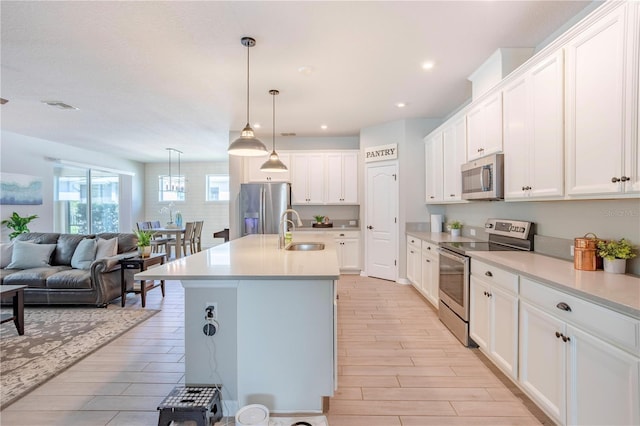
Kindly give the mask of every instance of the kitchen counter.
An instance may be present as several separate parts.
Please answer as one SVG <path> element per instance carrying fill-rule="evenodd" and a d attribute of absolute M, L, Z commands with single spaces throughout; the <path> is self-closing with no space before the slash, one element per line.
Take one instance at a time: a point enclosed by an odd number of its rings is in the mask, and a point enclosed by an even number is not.
<path fill-rule="evenodd" d="M 296 238 L 294 232 L 294 241 L 319 241 L 325 243 L 325 249 L 318 251 L 293 251 L 277 250 L 277 235 L 250 235 L 173 261 L 159 267 L 136 274 L 135 279 L 211 280 L 221 280 L 249 278 L 255 280 L 270 280 L 274 279 L 293 280 L 310 278 L 317 279 L 338 279 L 340 274 L 335 244 L 333 238 L 326 238 L 321 235 Z"/>
<path fill-rule="evenodd" d="M 325 249 L 318 251 L 287 251 L 277 248 L 278 235 L 250 235 L 136 274 L 135 279 L 154 279 L 179 280 L 185 289 L 184 324 L 185 354 L 185 382 L 187 386 L 221 384 L 225 401 L 223 411 L 225 416 L 233 416 L 238 408 L 250 404 L 264 404 L 272 412 L 322 412 L 323 398 L 333 396 L 337 371 L 336 297 L 339 274 L 338 257 L 334 238 L 320 234 L 296 237 L 294 232 L 293 242 L 316 241 L 325 243 Z M 207 311 L 216 313 L 207 319 Z"/>
<path fill-rule="evenodd" d="M 613 274 L 602 271 L 587 271 L 575 270 L 573 263 L 531 252 L 498 251 L 480 251 L 469 253 L 471 257 L 509 270 L 513 272 L 562 291 L 569 293 L 640 320 L 640 278 L 631 275 Z"/>
<path fill-rule="evenodd" d="M 439 233 L 432 232 L 412 231 L 407 231 L 406 234 L 413 236 L 422 240 L 425 240 L 435 244 L 439 244 L 445 242 L 469 242 L 478 241 L 477 239 L 466 237 L 452 237 L 450 233 L 443 232 Z"/>
<path fill-rule="evenodd" d="M 295 231 L 360 231 L 360 227 L 355 226 L 339 225 L 338 226 L 334 225 L 333 227 L 316 227 L 310 226 L 296 227 L 294 234 L 295 236 Z"/>

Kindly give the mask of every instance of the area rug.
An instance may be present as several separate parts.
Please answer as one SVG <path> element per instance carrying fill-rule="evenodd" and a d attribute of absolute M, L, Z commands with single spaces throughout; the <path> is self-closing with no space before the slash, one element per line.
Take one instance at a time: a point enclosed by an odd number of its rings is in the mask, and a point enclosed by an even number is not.
<path fill-rule="evenodd" d="M 158 312 L 150 309 L 122 309 L 111 305 L 107 308 L 25 307 L 25 332 L 23 336 L 19 336 L 12 321 L 0 325 L 0 410 L 4 408 L 31 390 L 60 373 L 75 363 Z M 3 313 L 10 312 L 3 308 Z"/>

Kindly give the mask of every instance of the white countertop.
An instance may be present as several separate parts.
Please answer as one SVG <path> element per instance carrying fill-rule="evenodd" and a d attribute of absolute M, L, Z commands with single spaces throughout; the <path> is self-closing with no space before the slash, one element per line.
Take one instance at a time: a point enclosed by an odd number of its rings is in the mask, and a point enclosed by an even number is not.
<path fill-rule="evenodd" d="M 135 279 L 211 280 L 240 279 L 262 280 L 283 279 L 338 279 L 340 274 L 337 253 L 333 238 L 324 237 L 320 234 L 313 237 L 306 235 L 302 238 L 296 238 L 294 232 L 294 242 L 309 241 L 319 241 L 325 243 L 325 249 L 318 251 L 287 251 L 277 248 L 277 235 L 250 235 L 167 263 L 136 274 Z"/>
<path fill-rule="evenodd" d="M 443 232 L 439 233 L 432 232 L 414 231 L 407 231 L 406 233 L 419 239 L 428 241 L 432 243 L 437 244 L 444 242 L 468 242 L 479 241 L 476 239 L 465 237 L 452 237 L 450 233 Z"/>
<path fill-rule="evenodd" d="M 574 263 L 531 252 L 501 251 L 478 251 L 469 253 L 472 258 L 488 262 L 549 286 L 599 304 L 628 315 L 640 320 L 640 278 L 629 275 L 607 273 L 603 271 L 584 271 L 574 269 Z"/>

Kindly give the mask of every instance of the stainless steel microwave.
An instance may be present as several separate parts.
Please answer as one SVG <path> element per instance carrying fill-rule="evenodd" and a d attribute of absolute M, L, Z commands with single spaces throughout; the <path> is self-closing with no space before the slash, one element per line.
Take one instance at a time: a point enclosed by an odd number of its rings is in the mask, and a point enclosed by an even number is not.
<path fill-rule="evenodd" d="M 461 165 L 462 199 L 471 200 L 496 200 L 503 199 L 503 183 L 504 161 L 503 154 L 493 154 Z"/>

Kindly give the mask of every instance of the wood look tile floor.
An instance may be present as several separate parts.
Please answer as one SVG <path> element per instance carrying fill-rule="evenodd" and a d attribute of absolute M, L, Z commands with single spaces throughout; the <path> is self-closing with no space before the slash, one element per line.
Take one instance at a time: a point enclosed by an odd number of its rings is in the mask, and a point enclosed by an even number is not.
<path fill-rule="evenodd" d="M 439 321 L 435 309 L 412 287 L 381 280 L 344 274 L 339 281 L 338 326 L 339 360 L 339 389 L 331 400 L 327 416 L 330 426 L 506 425 L 528 425 L 553 424 L 549 420 L 477 351 L 463 347 Z M 147 309 L 161 309 L 159 313 L 84 359 L 0 412 L 0 426 L 73 425 L 127 425 L 156 425 L 158 420 L 157 406 L 176 385 L 184 383 L 184 291 L 179 283 L 171 281 L 167 283 L 167 296 L 163 299 L 158 288 L 147 294 Z M 130 294 L 125 309 L 142 309 L 139 296 Z M 119 298 L 113 303 L 119 307 Z"/>

